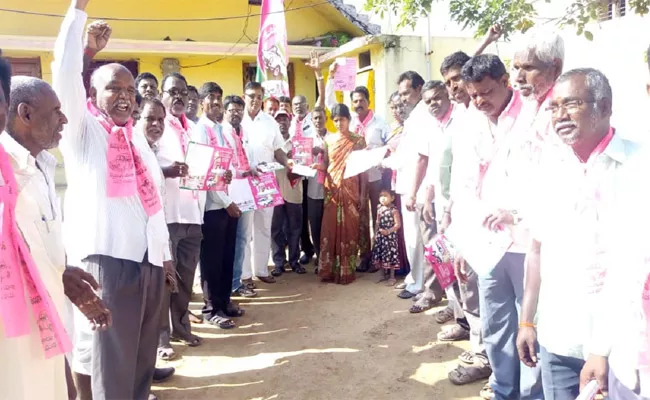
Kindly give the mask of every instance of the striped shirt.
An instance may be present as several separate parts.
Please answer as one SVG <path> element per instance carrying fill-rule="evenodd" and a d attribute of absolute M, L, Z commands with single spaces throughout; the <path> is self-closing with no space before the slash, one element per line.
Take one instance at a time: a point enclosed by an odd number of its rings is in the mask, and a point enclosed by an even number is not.
<path fill-rule="evenodd" d="M 62 110 L 68 118 L 60 145 L 66 166 L 66 177 L 68 186 L 64 202 L 64 213 L 63 236 L 69 265 L 82 266 L 81 261 L 90 255 L 104 255 L 119 259 L 142 262 L 146 254 L 153 265 L 162 266 L 164 260 L 171 260 L 168 243 L 169 237 L 163 209 L 149 218 L 146 213 L 137 194 L 131 196 L 111 198 L 107 197 L 107 158 L 108 136 L 104 128 L 86 109 L 86 95 L 82 79 L 83 49 L 82 39 L 84 35 L 87 13 L 71 7 L 64 20 L 55 45 L 52 69 L 54 89 L 60 99 Z M 161 186 L 158 162 L 143 134 L 134 129 L 132 141 L 160 191 Z"/>

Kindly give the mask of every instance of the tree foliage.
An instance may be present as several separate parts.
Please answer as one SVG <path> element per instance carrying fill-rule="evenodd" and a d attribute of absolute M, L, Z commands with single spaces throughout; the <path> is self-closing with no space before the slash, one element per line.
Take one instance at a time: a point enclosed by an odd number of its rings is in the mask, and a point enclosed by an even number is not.
<path fill-rule="evenodd" d="M 475 29 L 477 36 L 482 36 L 486 34 L 491 26 L 495 24 L 501 25 L 505 40 L 510 35 L 517 32 L 525 32 L 539 22 L 536 4 L 540 3 L 535 0 L 450 0 L 449 9 L 451 19 L 465 28 Z M 590 41 L 593 37 L 592 33 L 585 29 L 589 23 L 595 21 L 606 12 L 611 1 L 607 0 L 574 0 L 567 8 L 562 16 L 544 21 L 544 23 L 553 23 L 560 27 L 570 26 L 575 28 L 578 35 L 583 35 Z M 426 16 L 430 11 L 433 0 L 366 0 L 365 9 L 380 14 L 383 18 L 386 13 L 390 12 L 399 16 L 399 27 L 414 27 L 419 17 Z M 634 13 L 644 15 L 648 13 L 650 6 L 650 0 L 627 0 L 627 13 Z M 543 0 L 547 3 L 560 0 Z M 614 0 L 614 8 L 618 2 Z"/>

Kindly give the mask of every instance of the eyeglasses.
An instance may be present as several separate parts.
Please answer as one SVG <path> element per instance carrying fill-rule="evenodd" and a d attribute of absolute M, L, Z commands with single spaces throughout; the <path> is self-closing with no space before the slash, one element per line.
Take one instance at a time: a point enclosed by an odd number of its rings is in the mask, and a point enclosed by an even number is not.
<path fill-rule="evenodd" d="M 224 112 L 231 114 L 243 114 L 244 109 L 229 109 Z"/>
<path fill-rule="evenodd" d="M 189 94 L 188 90 L 184 90 L 172 89 L 171 90 L 163 91 L 163 93 L 167 93 L 168 94 L 172 97 L 185 97 L 189 95 Z"/>
<path fill-rule="evenodd" d="M 592 104 L 597 102 L 594 100 L 587 100 L 575 99 L 573 100 L 569 100 L 561 104 L 552 104 L 546 107 L 546 111 L 550 112 L 555 115 L 559 110 L 563 110 L 568 114 L 573 114 L 580 110 L 580 107 L 585 104 Z"/>

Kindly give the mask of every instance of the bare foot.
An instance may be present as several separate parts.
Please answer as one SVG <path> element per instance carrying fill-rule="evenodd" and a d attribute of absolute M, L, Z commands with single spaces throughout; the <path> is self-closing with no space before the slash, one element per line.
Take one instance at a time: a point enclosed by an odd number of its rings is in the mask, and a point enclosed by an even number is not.
<path fill-rule="evenodd" d="M 387 281 L 389 279 L 387 275 L 382 274 L 379 279 L 378 279 L 376 283 L 379 283 Z"/>
<path fill-rule="evenodd" d="M 392 278 L 391 279 L 387 279 L 387 281 L 386 286 L 387 286 L 391 287 L 396 285 L 396 279 Z"/>

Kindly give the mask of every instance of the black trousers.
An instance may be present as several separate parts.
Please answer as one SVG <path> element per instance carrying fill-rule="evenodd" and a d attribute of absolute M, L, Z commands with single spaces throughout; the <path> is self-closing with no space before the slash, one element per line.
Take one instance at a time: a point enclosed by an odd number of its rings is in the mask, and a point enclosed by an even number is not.
<path fill-rule="evenodd" d="M 288 263 L 293 268 L 297 267 L 300 255 L 300 240 L 302 224 L 302 204 L 296 204 L 285 202 L 285 204 L 276 206 L 273 211 L 271 230 L 271 247 L 273 263 L 275 267 L 283 267 L 287 261 L 284 242 L 285 236 L 289 252 Z"/>
<path fill-rule="evenodd" d="M 318 253 L 318 251 L 314 249 L 319 246 L 310 235 L 309 224 L 309 214 L 308 195 L 307 197 L 308 189 L 308 180 L 304 178 L 303 183 L 303 193 L 302 228 L 300 240 L 300 244 L 302 252 L 309 257 L 313 256 L 313 255 Z"/>
<path fill-rule="evenodd" d="M 321 233 L 323 213 L 324 203 L 324 199 L 315 199 L 307 198 L 308 218 L 309 225 L 311 230 L 311 236 L 315 249 L 315 253 L 317 257 L 320 255 L 320 249 Z"/>
<path fill-rule="evenodd" d="M 200 267 L 203 293 L 205 304 L 202 311 L 205 317 L 209 319 L 218 311 L 225 311 L 230 301 L 235 253 L 235 247 L 238 219 L 229 216 L 225 209 L 204 212 L 203 237 L 201 245 Z"/>

